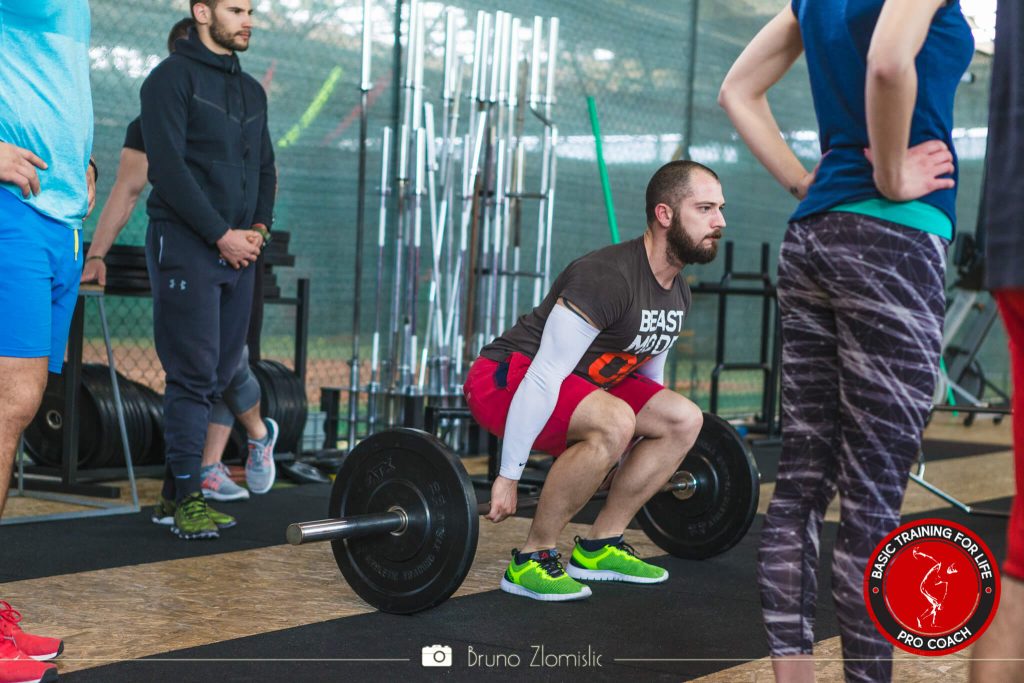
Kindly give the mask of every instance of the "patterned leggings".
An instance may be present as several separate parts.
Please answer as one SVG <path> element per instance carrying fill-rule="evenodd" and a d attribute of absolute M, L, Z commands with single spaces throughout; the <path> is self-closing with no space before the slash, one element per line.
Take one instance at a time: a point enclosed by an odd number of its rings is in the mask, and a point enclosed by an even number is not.
<path fill-rule="evenodd" d="M 873 548 L 899 524 L 902 499 L 930 407 L 940 353 L 944 306 L 945 244 L 936 236 L 863 215 L 834 211 L 791 224 L 780 251 L 778 289 L 782 331 L 782 452 L 775 489 L 761 535 L 758 576 L 763 611 L 772 657 L 812 653 L 819 547 L 824 512 L 838 491 L 841 499 L 841 516 L 832 562 L 832 592 L 840 626 L 847 681 L 890 681 L 892 646 L 880 635 L 867 614 L 863 596 L 864 571 Z"/>

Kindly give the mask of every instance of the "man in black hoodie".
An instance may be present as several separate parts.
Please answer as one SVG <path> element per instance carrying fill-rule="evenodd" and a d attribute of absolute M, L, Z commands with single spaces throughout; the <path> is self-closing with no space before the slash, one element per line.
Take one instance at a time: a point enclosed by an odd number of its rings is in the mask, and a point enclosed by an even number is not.
<path fill-rule="evenodd" d="M 256 257 L 269 237 L 277 176 L 267 122 L 267 98 L 259 82 L 242 72 L 236 52 L 247 50 L 252 29 L 250 0 L 191 0 L 196 27 L 187 40 L 177 41 L 175 53 L 154 69 L 141 88 L 142 127 L 149 163 L 149 179 L 154 189 L 146 205 L 150 220 L 145 247 L 154 302 L 155 347 L 167 374 L 164 407 L 166 455 L 171 477 L 165 481 L 163 497 L 174 504 L 173 533 L 186 539 L 218 537 L 218 525 L 210 515 L 200 490 L 200 464 L 211 405 L 226 387 L 241 358 L 250 314 Z"/>

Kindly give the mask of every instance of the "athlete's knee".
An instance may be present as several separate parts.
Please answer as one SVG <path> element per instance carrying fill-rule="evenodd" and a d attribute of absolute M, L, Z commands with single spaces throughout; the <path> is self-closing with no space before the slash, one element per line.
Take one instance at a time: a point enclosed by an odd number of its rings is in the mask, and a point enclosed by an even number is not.
<path fill-rule="evenodd" d="M 42 400 L 46 385 L 46 373 L 42 372 L 40 377 L 26 375 L 11 383 L 5 390 L 4 400 L 0 404 L 0 420 L 9 428 L 17 432 L 23 431 L 34 418 Z"/>
<path fill-rule="evenodd" d="M 697 405 L 683 397 L 679 397 L 674 406 L 668 420 L 669 436 L 676 442 L 688 449 L 695 443 L 703 424 L 703 413 Z"/>
<path fill-rule="evenodd" d="M 629 405 L 622 401 L 617 400 L 608 404 L 598 422 L 595 435 L 599 444 L 604 452 L 612 462 L 617 461 L 628 446 L 635 433 L 636 425 L 636 417 Z"/>

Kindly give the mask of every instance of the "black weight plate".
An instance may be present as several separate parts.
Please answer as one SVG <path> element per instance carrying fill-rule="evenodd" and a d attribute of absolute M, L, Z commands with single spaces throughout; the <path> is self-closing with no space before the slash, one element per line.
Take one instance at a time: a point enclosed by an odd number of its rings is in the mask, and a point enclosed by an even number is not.
<path fill-rule="evenodd" d="M 95 458 L 89 462 L 87 466 L 98 468 L 120 466 L 124 464 L 123 454 L 113 392 L 110 382 L 108 367 L 96 364 L 84 364 L 82 368 L 82 385 L 92 396 L 97 406 L 100 421 L 97 428 L 101 436 Z"/>
<path fill-rule="evenodd" d="M 130 270 L 140 270 L 145 271 L 147 267 L 146 258 L 144 252 L 136 253 L 119 253 L 113 252 L 106 255 L 103 260 L 109 270 L 115 268 L 121 270 L 125 269 Z"/>
<path fill-rule="evenodd" d="M 138 291 L 150 291 L 150 282 L 147 276 L 128 277 L 122 276 L 116 273 L 109 273 L 106 282 L 106 287 L 120 289 Z"/>
<path fill-rule="evenodd" d="M 144 267 L 131 267 L 107 266 L 107 272 L 108 276 L 115 276 L 124 279 L 143 279 L 148 280 L 148 270 Z"/>
<path fill-rule="evenodd" d="M 746 534 L 755 516 L 759 498 L 760 476 L 750 450 L 732 427 L 724 420 L 712 414 L 704 413 L 703 427 L 694 446 L 678 469 L 692 474 L 698 485 L 690 498 L 680 499 L 679 493 L 667 492 L 658 493 L 640 509 L 636 519 L 653 542 L 674 556 L 690 559 L 706 559 L 724 552 L 736 544 Z"/>
<path fill-rule="evenodd" d="M 24 432 L 25 445 L 28 453 L 38 464 L 53 467 L 60 467 L 63 457 L 63 430 L 67 422 L 64 403 L 64 376 L 50 373 L 48 378 L 48 382 L 41 405 L 36 415 Z M 96 407 L 91 396 L 83 387 L 79 393 L 77 404 L 80 417 L 79 442 L 79 466 L 86 465 L 95 455 L 100 437 L 99 427 L 100 422 Z"/>
<path fill-rule="evenodd" d="M 163 436 L 163 397 L 147 385 L 136 383 L 136 387 L 142 399 L 145 410 L 150 419 L 152 437 L 150 445 L 141 461 L 144 464 L 159 464 L 164 462 L 165 456 L 164 452 L 165 444 Z"/>
<path fill-rule="evenodd" d="M 288 267 L 294 266 L 296 256 L 284 253 L 265 253 L 264 257 L 266 265 Z"/>
<path fill-rule="evenodd" d="M 145 247 L 140 245 L 115 244 L 108 250 L 108 254 L 126 254 L 145 255 Z"/>
<path fill-rule="evenodd" d="M 307 410 L 304 385 L 300 379 L 291 369 L 279 362 L 270 360 L 262 360 L 264 366 L 272 380 L 272 384 L 280 417 L 275 417 L 281 430 L 279 441 L 281 452 L 290 452 L 297 455 L 301 452 L 301 441 L 306 422 Z"/>
<path fill-rule="evenodd" d="M 437 438 L 419 430 L 397 429 L 376 433 L 358 444 L 343 461 L 332 489 L 329 516 L 333 518 L 384 512 L 397 505 L 409 514 L 409 524 L 402 534 L 387 533 L 363 538 L 331 541 L 338 567 L 354 591 L 369 604 L 385 613 L 410 614 L 436 606 L 452 595 L 464 581 L 475 555 L 479 531 L 476 499 L 472 484 L 460 460 Z"/>
<path fill-rule="evenodd" d="M 280 377 L 280 364 L 269 360 L 261 360 L 259 363 L 262 368 L 266 378 L 266 385 L 267 411 L 265 415 L 271 417 L 277 422 L 279 429 L 277 444 L 275 448 L 276 453 L 290 451 L 290 444 L 292 437 L 288 411 L 289 407 L 285 389 L 282 385 Z"/>
<path fill-rule="evenodd" d="M 144 461 L 151 446 L 153 436 L 152 424 L 145 401 L 136 383 L 117 373 L 119 391 L 123 407 L 126 428 L 133 465 L 141 465 Z M 114 439 L 115 445 L 121 461 L 119 464 L 124 465 L 123 449 L 116 420 L 111 424 L 115 428 Z"/>
<path fill-rule="evenodd" d="M 294 460 L 278 463 L 277 466 L 286 477 L 294 482 L 299 484 L 322 483 L 331 483 L 331 479 L 315 466 L 306 462 Z"/>

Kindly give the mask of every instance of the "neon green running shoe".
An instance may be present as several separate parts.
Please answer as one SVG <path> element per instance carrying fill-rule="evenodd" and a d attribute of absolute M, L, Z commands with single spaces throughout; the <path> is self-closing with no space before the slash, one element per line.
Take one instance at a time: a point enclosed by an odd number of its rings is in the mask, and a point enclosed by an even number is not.
<path fill-rule="evenodd" d="M 616 545 L 606 545 L 595 551 L 585 551 L 580 544 L 581 539 L 577 535 L 575 547 L 566 570 L 569 576 L 579 580 L 598 581 L 615 581 L 646 584 L 660 583 L 668 580 L 668 573 L 665 569 L 645 562 L 637 557 L 635 549 L 622 540 Z"/>
<path fill-rule="evenodd" d="M 219 538 L 218 527 L 210 517 L 208 513 L 208 507 L 202 493 L 196 492 L 184 498 L 174 511 L 174 523 L 170 530 L 178 537 L 186 540 L 205 539 L 214 539 Z"/>
<path fill-rule="evenodd" d="M 590 588 L 576 581 L 567 574 L 559 561 L 560 555 L 553 549 L 549 551 L 539 551 L 536 555 L 536 559 L 532 556 L 521 564 L 517 562 L 517 550 L 512 550 L 512 559 L 501 581 L 501 591 L 542 601 L 567 601 L 585 598 L 591 595 Z"/>
<path fill-rule="evenodd" d="M 176 509 L 175 501 L 166 499 L 161 496 L 153 510 L 151 518 L 152 522 L 159 525 L 168 526 L 174 526 L 174 516 Z M 207 513 L 219 529 L 226 529 L 236 526 L 237 520 L 232 516 L 216 510 L 207 504 Z"/>

